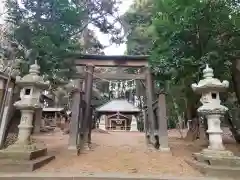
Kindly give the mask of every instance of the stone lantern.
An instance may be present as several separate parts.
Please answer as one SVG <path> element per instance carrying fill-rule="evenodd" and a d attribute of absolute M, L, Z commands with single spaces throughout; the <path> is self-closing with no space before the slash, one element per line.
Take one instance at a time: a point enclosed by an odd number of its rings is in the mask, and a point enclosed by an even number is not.
<path fill-rule="evenodd" d="M 195 92 L 200 94 L 202 95 L 200 100 L 202 104 L 202 106 L 198 108 L 198 112 L 201 114 L 205 115 L 207 119 L 208 128 L 207 132 L 209 135 L 209 145 L 208 149 L 211 150 L 224 150 L 224 147 L 222 141 L 222 131 L 220 125 L 220 118 L 225 114 L 228 109 L 224 106 L 220 104 L 221 102 L 220 98 L 219 93 L 225 91 L 228 87 L 230 82 L 226 81 L 220 82 L 220 80 L 213 77 L 214 76 L 213 71 L 207 64 L 206 67 L 203 71 L 203 75 L 204 79 L 200 80 L 198 84 L 192 84 L 192 88 Z"/>
<path fill-rule="evenodd" d="M 29 148 L 32 150 L 36 148 L 35 146 L 28 146 L 31 144 L 30 139 L 31 132 L 33 127 L 33 117 L 35 110 L 42 107 L 42 105 L 40 102 L 40 96 L 43 90 L 47 89 L 49 86 L 49 82 L 44 82 L 43 77 L 39 76 L 39 70 L 40 68 L 36 61 L 34 62 L 36 63 L 30 66 L 29 74 L 28 74 L 23 77 L 16 80 L 16 84 L 21 88 L 20 95 L 21 100 L 15 102 L 14 106 L 21 111 L 21 118 L 20 123 L 18 127 L 19 129 L 18 140 L 14 146 L 20 146 L 28 149 Z"/>
<path fill-rule="evenodd" d="M 19 128 L 18 139 L 14 144 L 5 149 L 0 150 L 0 155 L 1 161 L 5 165 L 0 167 L 2 172 L 6 171 L 15 172 L 21 172 L 32 171 L 42 166 L 55 158 L 56 157 L 47 154 L 47 148 L 42 144 L 37 143 L 31 140 L 31 134 L 33 127 L 33 119 L 34 113 L 37 109 L 42 107 L 42 104 L 40 102 L 40 96 L 43 90 L 49 87 L 49 82 L 45 82 L 41 76 L 39 76 L 39 70 L 40 68 L 36 61 L 35 64 L 30 66 L 29 74 L 28 74 L 21 78 L 20 77 L 16 79 L 16 84 L 20 87 L 21 91 L 20 92 L 20 96 L 21 100 L 15 102 L 14 106 L 21 111 L 21 116 L 20 123 L 18 127 Z"/>
<path fill-rule="evenodd" d="M 222 81 L 222 82 L 218 79 L 214 78 L 213 70 L 207 64 L 206 67 L 203 71 L 203 75 L 204 79 L 200 80 L 197 84 L 192 84 L 192 89 L 197 93 L 201 94 L 201 100 L 202 106 L 198 108 L 198 113 L 206 116 L 208 128 L 207 132 L 209 135 L 209 146 L 200 153 L 194 153 L 194 157 L 196 161 L 190 161 L 186 160 L 189 164 L 196 168 L 201 172 L 208 175 L 212 175 L 233 177 L 235 176 L 239 177 L 240 168 L 240 158 L 235 156 L 231 151 L 225 150 L 222 140 L 222 132 L 220 124 L 221 124 L 220 118 L 228 111 L 228 108 L 222 105 L 221 104 L 219 93 L 225 91 L 229 86 L 229 81 Z"/>

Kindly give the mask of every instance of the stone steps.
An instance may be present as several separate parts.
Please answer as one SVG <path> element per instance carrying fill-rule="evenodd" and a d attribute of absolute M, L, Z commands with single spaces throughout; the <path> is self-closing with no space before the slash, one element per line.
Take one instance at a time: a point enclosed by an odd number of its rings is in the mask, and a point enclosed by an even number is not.
<path fill-rule="evenodd" d="M 39 168 L 48 163 L 55 158 L 54 156 L 50 156 L 46 155 L 47 156 L 42 156 L 32 160 L 23 160 L 5 159 L 1 159 L 0 162 L 0 172 L 29 172 L 34 171 L 34 170 Z"/>
<path fill-rule="evenodd" d="M 29 172 L 33 171 L 38 168 L 46 164 L 52 160 L 55 159 L 55 156 L 47 155 L 47 149 L 45 148 L 35 150 L 31 151 L 24 151 L 20 149 L 10 149 L 12 148 L 8 149 L 2 150 L 0 152 L 0 172 Z"/>
<path fill-rule="evenodd" d="M 201 154 L 197 153 L 196 152 L 194 158 L 199 162 L 204 163 L 208 165 L 215 166 L 232 167 L 239 167 L 240 169 L 240 157 L 234 156 L 224 156 L 220 157 L 208 156 L 204 155 L 206 156 L 201 156 Z"/>
<path fill-rule="evenodd" d="M 40 149 L 32 151 L 23 151 L 11 149 L 7 150 L 8 149 L 4 150 L 1 150 L 0 153 L 0 159 L 7 159 L 24 160 L 33 160 L 39 158 L 37 157 L 46 156 L 47 154 L 47 148 L 42 148 L 44 149 Z"/>
<path fill-rule="evenodd" d="M 207 163 L 195 161 L 196 160 L 185 160 L 188 164 L 203 174 L 209 176 L 225 178 L 234 178 L 239 179 L 240 175 L 240 167 L 227 166 L 222 164 L 216 165 L 208 165 Z"/>

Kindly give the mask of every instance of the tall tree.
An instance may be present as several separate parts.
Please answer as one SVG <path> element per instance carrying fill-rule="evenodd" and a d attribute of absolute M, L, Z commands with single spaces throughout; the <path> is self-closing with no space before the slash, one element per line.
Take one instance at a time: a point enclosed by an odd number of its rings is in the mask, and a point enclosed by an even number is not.
<path fill-rule="evenodd" d="M 111 33 L 116 40 L 118 37 L 118 32 L 114 25 L 115 21 L 113 22 L 108 20 L 109 16 L 116 18 L 114 13 L 117 9 L 117 0 L 112 0 L 108 1 L 104 0 L 87 0 L 81 1 L 59 0 L 34 0 L 30 1 L 26 0 L 19 1 L 13 0 L 6 0 L 6 6 L 8 10 L 8 15 L 7 20 L 13 24 L 13 33 L 11 35 L 12 40 L 17 42 L 27 53 L 28 60 L 26 64 L 32 63 L 31 61 L 37 58 L 38 61 L 41 66 L 41 71 L 49 76 L 50 80 L 52 76 L 69 77 L 73 71 L 71 69 L 72 62 L 65 60 L 68 55 L 77 52 L 81 52 L 81 48 L 79 39 L 80 35 L 87 27 L 89 23 L 91 23 L 98 27 L 103 33 Z M 25 56 L 23 52 L 19 55 Z"/>
<path fill-rule="evenodd" d="M 126 41 L 127 47 L 127 54 L 136 55 L 148 55 L 150 52 L 153 42 L 154 39 L 153 34 L 153 29 L 151 25 L 152 23 L 153 0 L 135 0 L 133 4 L 132 4 L 130 8 L 123 16 L 125 30 L 127 37 L 127 43 Z"/>
<path fill-rule="evenodd" d="M 221 1 L 182 0 L 155 0 L 155 15 L 153 23 L 156 37 L 151 56 L 151 62 L 162 83 L 170 82 L 171 90 L 175 89 L 175 94 L 181 94 L 182 98 L 176 97 L 175 99 L 179 105 L 181 98 L 185 99 L 185 104 L 187 119 L 192 119 L 196 115 L 195 111 L 197 106 L 196 102 L 196 97 L 190 88 L 192 83 L 202 78 L 202 69 L 205 65 L 207 63 L 214 68 L 216 76 L 221 79 L 226 79 L 231 81 L 231 67 L 235 57 L 239 57 L 240 34 L 239 15 L 237 9 L 240 6 L 231 0 Z"/>

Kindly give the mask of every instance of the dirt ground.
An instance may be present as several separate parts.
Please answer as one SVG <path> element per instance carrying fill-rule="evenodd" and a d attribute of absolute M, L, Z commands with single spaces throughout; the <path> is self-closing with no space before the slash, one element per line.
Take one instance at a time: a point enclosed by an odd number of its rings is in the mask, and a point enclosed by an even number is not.
<path fill-rule="evenodd" d="M 37 171 L 40 172 L 61 172 L 86 173 L 109 172 L 129 173 L 150 174 L 156 174 L 176 176 L 201 176 L 201 174 L 185 163 L 185 158 L 191 158 L 192 153 L 200 151 L 203 148 L 202 143 L 196 141 L 194 142 L 187 142 L 179 138 L 179 134 L 176 130 L 169 131 L 169 145 L 171 149 L 171 153 L 165 153 L 154 150 L 149 150 L 146 146 L 144 139 L 144 133 L 136 132 L 111 132 L 107 134 L 97 132 L 93 132 L 92 139 L 93 144 L 90 151 L 86 151 L 79 156 L 76 155 L 76 152 L 70 153 L 67 149 L 68 135 L 64 135 L 60 130 L 53 133 L 41 135 L 36 137 L 39 141 L 43 141 L 48 148 L 49 152 L 55 155 L 57 158 Z M 239 152 L 240 148 L 233 144 L 229 144 L 228 147 L 236 152 Z"/>

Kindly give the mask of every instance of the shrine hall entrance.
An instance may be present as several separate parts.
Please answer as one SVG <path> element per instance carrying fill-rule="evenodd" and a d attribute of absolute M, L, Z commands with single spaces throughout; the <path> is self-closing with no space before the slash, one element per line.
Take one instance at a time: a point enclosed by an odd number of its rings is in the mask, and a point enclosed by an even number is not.
<path fill-rule="evenodd" d="M 99 121 L 99 128 L 103 130 L 110 131 L 138 131 L 137 124 L 137 119 L 138 119 L 141 112 L 140 108 L 139 108 L 135 106 L 131 103 L 126 100 L 122 99 L 114 99 L 112 100 L 111 100 L 105 104 L 97 108 L 96 111 L 98 113 Z"/>
<path fill-rule="evenodd" d="M 110 123 L 109 121 L 110 126 L 106 129 L 111 130 L 119 130 L 123 131 L 123 130 L 125 131 L 130 130 L 130 125 L 128 124 L 130 124 L 128 119 L 122 118 L 117 119 L 113 118 L 109 119 Z"/>

